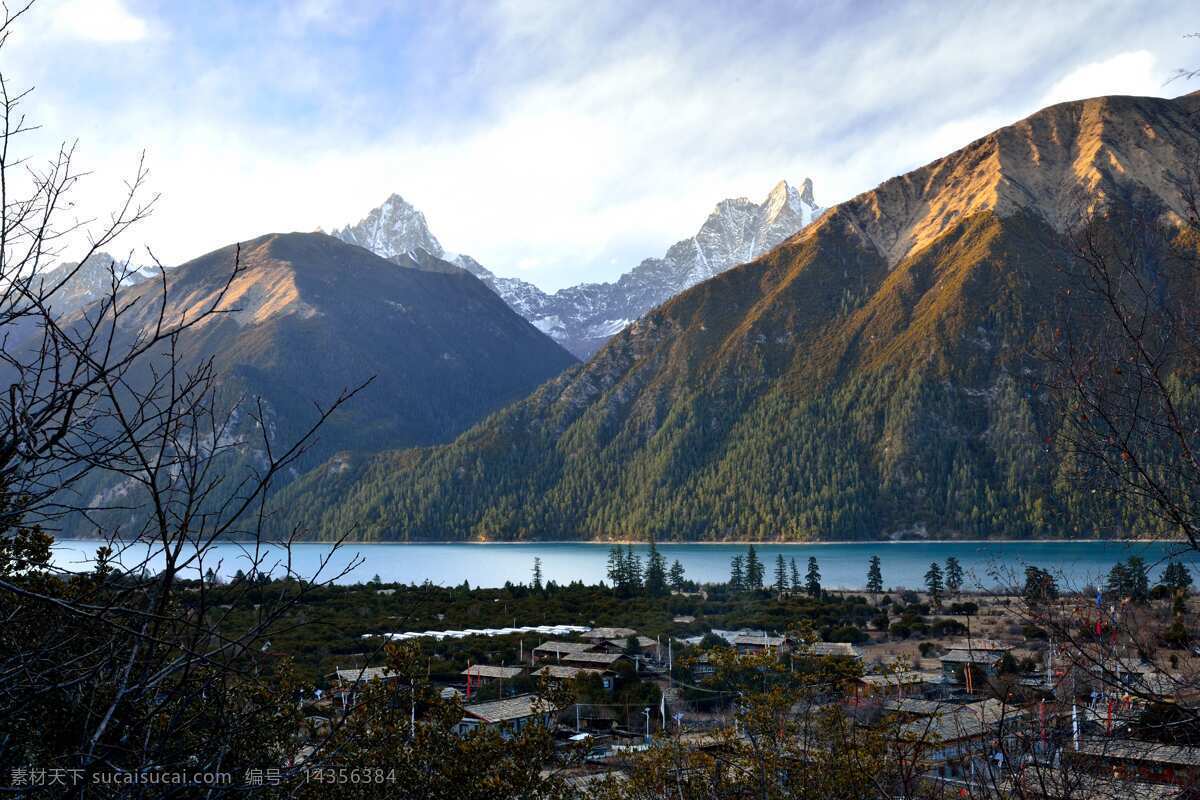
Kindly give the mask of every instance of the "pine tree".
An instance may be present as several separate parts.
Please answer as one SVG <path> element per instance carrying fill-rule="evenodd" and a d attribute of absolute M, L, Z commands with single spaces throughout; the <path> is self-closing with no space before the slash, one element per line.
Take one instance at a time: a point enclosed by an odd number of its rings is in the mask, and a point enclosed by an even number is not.
<path fill-rule="evenodd" d="M 929 569 L 925 575 L 925 580 L 928 593 L 931 599 L 935 605 L 940 605 L 940 601 L 944 590 L 943 581 L 943 574 L 941 569 L 937 562 L 932 562 Z"/>
<path fill-rule="evenodd" d="M 1134 602 L 1143 603 L 1149 599 L 1149 587 L 1148 564 L 1139 556 L 1131 556 L 1126 562 L 1126 566 L 1129 583 L 1129 596 Z"/>
<path fill-rule="evenodd" d="M 946 558 L 945 567 L 945 583 L 947 591 L 952 595 L 958 595 L 963 582 L 963 570 L 957 558 L 952 556 Z"/>
<path fill-rule="evenodd" d="M 540 557 L 535 557 L 533 562 L 532 575 L 532 588 L 539 591 L 543 589 L 543 581 L 542 562 Z"/>
<path fill-rule="evenodd" d="M 746 557 L 746 580 L 747 588 L 754 589 L 762 589 L 764 584 L 765 571 L 762 563 L 759 559 L 755 548 L 753 544 L 749 545 Z"/>
<path fill-rule="evenodd" d="M 680 561 L 676 559 L 672 564 L 669 573 L 670 584 L 672 589 L 682 592 L 685 588 L 685 571 Z"/>
<path fill-rule="evenodd" d="M 1106 593 L 1114 596 L 1118 598 L 1130 597 L 1130 582 L 1128 572 L 1126 566 L 1123 562 L 1119 562 L 1112 567 L 1107 577 L 1106 586 Z"/>
<path fill-rule="evenodd" d="M 1108 576 L 1106 589 L 1110 593 L 1122 598 L 1127 598 L 1137 603 L 1145 603 L 1149 598 L 1149 586 L 1148 565 L 1140 556 L 1132 556 L 1125 562 L 1114 565 Z"/>
<path fill-rule="evenodd" d="M 790 561 L 791 584 L 791 588 L 796 591 L 800 590 L 802 585 L 800 576 L 794 556 Z"/>
<path fill-rule="evenodd" d="M 1193 583 L 1192 575 L 1185 565 L 1177 561 L 1171 561 L 1166 566 L 1159 582 L 1159 586 L 1164 586 L 1173 593 L 1189 593 Z"/>
<path fill-rule="evenodd" d="M 657 549 L 652 535 L 649 542 L 649 551 L 645 574 L 645 585 L 646 593 L 652 596 L 661 596 L 667 594 L 667 580 L 665 559 Z"/>
<path fill-rule="evenodd" d="M 876 554 L 870 558 L 866 586 L 868 592 L 875 594 L 880 594 L 883 590 L 883 582 L 881 568 L 881 560 Z"/>
<path fill-rule="evenodd" d="M 624 562 L 623 553 L 619 546 L 615 545 L 610 548 L 610 550 L 607 561 L 607 575 L 614 589 L 619 591 L 622 587 L 624 575 L 624 570 L 623 566 Z"/>
<path fill-rule="evenodd" d="M 1054 600 L 1058 597 L 1058 589 L 1055 579 L 1050 573 L 1035 566 L 1028 566 L 1025 571 L 1026 579 L 1023 594 L 1028 604 L 1034 605 Z"/>
<path fill-rule="evenodd" d="M 631 594 L 638 592 L 643 586 L 643 573 L 641 559 L 633 550 L 632 545 L 627 545 L 625 556 L 625 562 L 626 584 L 627 591 Z"/>
<path fill-rule="evenodd" d="M 741 555 L 735 555 L 731 561 L 731 569 L 729 583 L 731 590 L 740 591 L 744 589 L 746 583 L 745 574 L 743 566 L 745 558 Z"/>
<path fill-rule="evenodd" d="M 805 584 L 807 593 L 814 598 L 819 598 L 822 592 L 821 577 L 817 560 L 815 557 L 809 557 Z"/>
<path fill-rule="evenodd" d="M 788 585 L 788 576 L 786 560 L 782 554 L 777 555 L 775 570 L 775 580 L 774 589 L 781 595 L 787 591 Z"/>

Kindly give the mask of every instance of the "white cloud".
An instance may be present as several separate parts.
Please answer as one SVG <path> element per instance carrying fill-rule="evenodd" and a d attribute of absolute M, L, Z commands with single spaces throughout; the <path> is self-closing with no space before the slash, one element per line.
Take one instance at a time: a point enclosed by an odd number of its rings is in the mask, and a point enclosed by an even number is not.
<path fill-rule="evenodd" d="M 148 35 L 148 26 L 145 20 L 134 14 L 119 0 L 64 0 L 53 11 L 53 28 L 55 32 L 70 38 L 107 43 L 129 43 L 143 40 Z"/>
<path fill-rule="evenodd" d="M 362 13 L 348 18 L 332 0 L 282 6 L 294 25 L 285 26 L 274 10 L 249 45 L 236 49 L 163 12 L 138 34 L 157 41 L 146 47 L 99 50 L 88 65 L 104 92 L 90 93 L 83 75 L 35 37 L 26 37 L 23 68 L 38 85 L 33 111 L 52 139 L 81 136 L 83 166 L 99 173 L 83 188 L 80 205 L 96 215 L 144 146 L 149 152 L 153 188 L 165 194 L 155 217 L 128 237 L 127 247 L 149 242 L 167 263 L 177 263 L 233 241 L 276 230 L 308 230 L 353 222 L 394 191 L 424 210 L 435 233 L 449 249 L 470 254 L 501 275 L 520 274 L 549 289 L 588 280 L 610 279 L 696 230 L 716 200 L 741 194 L 760 199 L 777 180 L 813 178 L 818 201 L 827 206 L 949 152 L 1058 98 L 1110 92 L 1164 93 L 1154 64 L 1190 63 L 1189 47 L 1167 5 L 1157 14 L 1099 8 L 1061 13 L 1048 4 L 993 4 L 965 10 L 951 4 L 890 5 L 886 14 L 860 15 L 852 6 L 813 6 L 788 28 L 729 6 L 587 4 L 444 5 L 404 42 L 383 41 L 389 58 L 372 63 L 363 54 L 375 26 L 366 3 L 348 4 Z M 171 48 L 156 46 L 169 24 Z"/>
<path fill-rule="evenodd" d="M 1120 53 L 1105 60 L 1085 64 L 1074 69 L 1053 85 L 1042 98 L 1042 105 L 1047 105 L 1105 95 L 1140 95 L 1158 96 L 1163 93 L 1164 79 L 1155 70 L 1156 58 L 1147 49 Z"/>

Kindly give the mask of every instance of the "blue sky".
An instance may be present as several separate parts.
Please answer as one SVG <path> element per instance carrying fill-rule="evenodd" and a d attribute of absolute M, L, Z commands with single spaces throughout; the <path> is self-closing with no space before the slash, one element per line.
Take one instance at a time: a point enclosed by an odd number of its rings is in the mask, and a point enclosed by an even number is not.
<path fill-rule="evenodd" d="M 276 230 L 308 230 L 354 222 L 394 191 L 424 210 L 434 232 L 450 250 L 471 254 L 498 274 L 519 276 L 550 289 L 582 281 L 610 279 L 694 231 L 717 200 L 733 195 L 761 199 L 778 179 L 813 179 L 819 203 L 832 205 L 1052 102 L 1109 93 L 1177 95 L 1200 87 L 1167 78 L 1179 67 L 1200 66 L 1199 42 L 1183 37 L 1200 26 L 1179 3 L 621 2 L 274 2 L 144 2 L 140 0 L 40 0 L 0 56 L 0 68 L 13 85 L 36 87 L 25 110 L 44 127 L 25 143 L 30 156 L 46 156 L 59 140 L 78 138 L 80 164 L 94 173 L 77 191 L 80 214 L 100 214 L 144 149 L 161 202 L 152 218 L 124 238 L 121 246 L 139 251 L 148 244 L 165 263 L 177 263 L 232 241 Z"/>

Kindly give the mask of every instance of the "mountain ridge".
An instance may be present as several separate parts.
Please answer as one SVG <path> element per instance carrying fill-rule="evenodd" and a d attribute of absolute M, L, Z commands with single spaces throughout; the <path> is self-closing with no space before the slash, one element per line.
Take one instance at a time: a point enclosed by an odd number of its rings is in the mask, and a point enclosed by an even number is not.
<path fill-rule="evenodd" d="M 423 214 L 397 194 L 391 195 L 384 205 L 373 210 L 359 223 L 339 229 L 334 235 L 388 258 L 422 251 L 460 266 L 480 278 L 526 319 L 583 359 L 592 354 L 611 336 L 651 308 L 692 285 L 740 263 L 751 260 L 811 223 L 824 210 L 815 203 L 812 180 L 806 178 L 799 189 L 781 180 L 760 204 L 743 197 L 720 200 L 694 236 L 676 242 L 662 258 L 647 258 L 612 282 L 577 284 L 549 294 L 522 279 L 498 277 L 470 256 L 448 253 L 430 230 Z"/>

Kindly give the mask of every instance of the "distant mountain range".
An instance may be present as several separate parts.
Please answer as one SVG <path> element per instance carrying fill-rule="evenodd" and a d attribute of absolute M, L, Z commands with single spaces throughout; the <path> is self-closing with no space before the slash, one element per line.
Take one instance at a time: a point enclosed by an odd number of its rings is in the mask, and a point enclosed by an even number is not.
<path fill-rule="evenodd" d="M 657 305 L 684 290 L 730 268 L 760 256 L 816 219 L 822 211 L 814 199 L 812 181 L 806 178 L 799 190 L 781 180 L 761 204 L 742 198 L 721 200 L 695 235 L 674 244 L 662 258 L 647 258 L 613 283 L 580 284 L 549 294 L 525 280 L 498 277 L 471 257 L 447 252 L 430 230 L 424 214 L 395 193 L 355 225 L 336 230 L 333 235 L 390 259 L 423 252 L 457 265 L 477 276 L 505 300 L 508 305 L 580 358 L 588 358 L 611 337 Z"/>
<path fill-rule="evenodd" d="M 895 535 L 1004 536 L 1084 536 L 1105 525 L 1132 526 L 1138 521 L 1071 484 L 1059 459 L 1045 445 L 1055 423 L 1039 413 L 1041 365 L 1029 346 L 1070 276 L 1057 268 L 1068 260 L 1076 227 L 1093 211 L 1107 215 L 1091 224 L 1117 230 L 1134 208 L 1171 220 L 1186 211 L 1182 193 L 1200 144 L 1200 95 L 1179 98 L 1109 97 L 1055 105 L 835 207 L 802 232 L 774 248 L 750 263 L 716 273 L 622 329 L 585 364 L 568 370 L 474 427 L 447 446 L 384 453 L 317 470 L 284 492 L 285 520 L 326 538 L 355 526 L 366 539 L 513 540 L 546 538 L 773 539 L 859 539 Z M 699 254 L 727 218 L 749 249 L 717 248 L 728 260 L 758 249 L 761 206 L 720 206 L 699 236 L 671 249 L 662 286 L 704 277 Z M 615 330 L 637 313 L 579 306 L 553 315 L 561 322 L 587 319 L 560 336 L 580 350 L 604 331 L 587 325 L 611 319 Z M 784 188 L 767 205 L 789 211 L 792 226 L 804 222 L 811 205 Z M 1194 292 L 1194 286 L 1163 285 L 1159 292 Z"/>
<path fill-rule="evenodd" d="M 148 266 L 138 267 L 125 262 L 117 262 L 109 253 L 97 252 L 84 262 L 64 262 L 40 275 L 41 286 L 46 290 L 57 287 L 53 294 L 51 311 L 57 316 L 68 315 L 110 294 L 115 280 L 120 288 L 132 286 L 157 275 L 157 268 Z"/>

